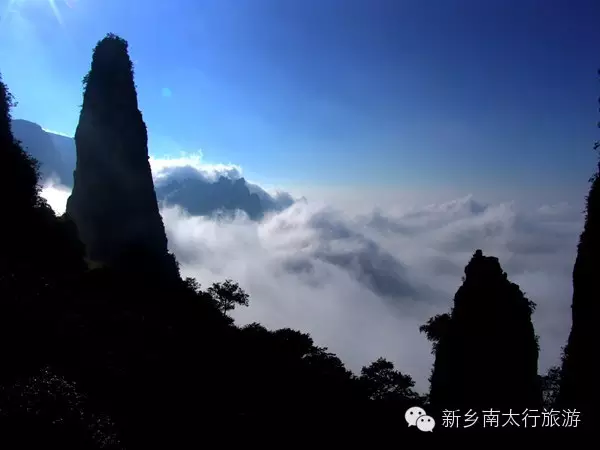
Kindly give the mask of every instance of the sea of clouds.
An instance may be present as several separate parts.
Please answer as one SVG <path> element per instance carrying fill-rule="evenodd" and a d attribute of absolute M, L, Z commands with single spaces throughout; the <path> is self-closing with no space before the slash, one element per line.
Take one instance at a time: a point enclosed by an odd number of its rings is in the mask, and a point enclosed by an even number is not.
<path fill-rule="evenodd" d="M 311 334 L 318 346 L 328 346 L 355 372 L 381 355 L 392 360 L 400 370 L 413 376 L 419 390 L 426 391 L 432 363 L 431 346 L 417 328 L 433 315 L 448 311 L 461 280 L 465 266 L 476 249 L 497 257 L 511 280 L 519 284 L 529 298 L 537 303 L 534 321 L 541 345 L 540 372 L 557 363 L 570 329 L 571 277 L 577 242 L 583 221 L 581 209 L 565 203 L 524 208 L 513 202 L 488 203 L 466 196 L 455 200 L 417 206 L 398 199 L 391 204 L 358 211 L 347 207 L 348 203 L 309 198 L 282 211 L 268 215 L 261 221 L 250 221 L 242 212 L 233 218 L 193 217 L 177 206 L 161 208 L 171 248 L 180 262 L 183 275 L 195 277 L 205 286 L 228 277 L 236 281 L 251 295 L 250 307 L 234 310 L 233 315 L 240 325 L 257 321 L 270 328 L 291 327 Z M 70 189 L 50 182 L 44 186 L 42 194 L 58 213 L 63 212 Z M 207 171 L 205 175 L 237 173 L 242 169 L 234 166 L 203 166 L 197 161 L 189 163 L 189 170 Z M 172 167 L 187 166 L 183 160 L 156 160 L 151 160 L 156 181 Z"/>

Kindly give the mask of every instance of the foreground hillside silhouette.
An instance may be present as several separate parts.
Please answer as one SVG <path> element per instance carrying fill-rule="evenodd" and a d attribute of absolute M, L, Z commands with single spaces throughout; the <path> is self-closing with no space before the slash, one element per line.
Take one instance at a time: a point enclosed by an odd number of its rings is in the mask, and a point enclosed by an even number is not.
<path fill-rule="evenodd" d="M 499 261 L 477 250 L 466 268 L 464 282 L 456 294 L 451 313 L 434 317 L 422 327 L 434 344 L 435 359 L 429 399 L 415 393 L 413 380 L 381 357 L 357 374 L 351 373 L 336 356 L 314 342 L 309 335 L 290 329 L 268 330 L 259 324 L 237 327 L 227 313 L 252 301 L 234 281 L 226 280 L 204 289 L 193 279 L 181 280 L 175 258 L 169 254 L 148 165 L 147 131 L 138 108 L 132 69 L 125 40 L 109 33 L 95 48 L 90 72 L 84 79 L 84 99 L 76 135 L 77 159 L 74 190 L 65 215 L 58 218 L 40 197 L 38 165 L 13 138 L 10 121 L 11 98 L 5 85 L 0 83 L 0 183 L 7 195 L 0 250 L 0 350 L 2 354 L 0 378 L 0 439 L 6 448 L 174 448 L 200 445 L 215 437 L 226 445 L 240 429 L 262 436 L 285 432 L 287 437 L 329 434 L 340 439 L 360 435 L 421 433 L 404 423 L 404 410 L 423 405 L 440 426 L 444 409 L 474 408 L 517 409 L 551 407 L 561 381 L 560 370 L 541 378 L 537 372 L 538 344 L 530 317 L 534 306 L 502 270 Z M 575 311 L 592 300 L 574 298 L 574 328 L 569 343 L 560 398 L 564 408 L 585 407 L 580 393 L 570 386 L 585 378 L 585 351 L 592 346 L 591 322 L 576 318 Z M 590 194 L 586 227 L 579 250 L 580 255 L 598 233 Z M 582 287 L 594 288 L 589 276 Z"/>

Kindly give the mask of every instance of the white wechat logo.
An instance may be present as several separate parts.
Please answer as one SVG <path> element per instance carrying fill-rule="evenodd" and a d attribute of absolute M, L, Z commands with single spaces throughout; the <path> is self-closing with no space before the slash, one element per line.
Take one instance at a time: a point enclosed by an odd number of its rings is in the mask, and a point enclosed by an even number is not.
<path fill-rule="evenodd" d="M 431 432 L 435 426 L 435 421 L 432 417 L 427 415 L 424 409 L 417 407 L 411 407 L 406 411 L 405 415 L 405 419 L 409 426 L 416 426 L 420 431 L 427 432 Z"/>
<path fill-rule="evenodd" d="M 421 431 L 426 432 L 432 432 L 432 431 L 435 426 L 435 420 L 430 416 L 425 415 L 418 418 L 416 424 L 417 428 Z"/>

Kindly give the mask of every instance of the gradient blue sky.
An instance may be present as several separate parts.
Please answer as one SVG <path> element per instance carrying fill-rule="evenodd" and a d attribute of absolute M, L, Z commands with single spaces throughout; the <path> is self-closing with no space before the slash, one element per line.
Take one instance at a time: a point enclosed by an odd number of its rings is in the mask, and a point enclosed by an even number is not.
<path fill-rule="evenodd" d="M 472 191 L 479 186 L 570 187 L 584 185 L 594 166 L 593 142 L 597 137 L 599 84 L 595 75 L 600 63 L 600 4 L 597 0 L 167 0 L 54 0 L 59 22 L 49 0 L 0 0 L 0 71 L 19 103 L 13 115 L 65 133 L 74 134 L 82 97 L 81 79 L 89 69 L 92 47 L 109 31 L 128 39 L 135 66 L 140 106 L 150 133 L 150 151 L 157 156 L 202 149 L 207 161 L 240 164 L 250 179 L 267 180 L 272 184 L 399 187 L 462 187 Z"/>

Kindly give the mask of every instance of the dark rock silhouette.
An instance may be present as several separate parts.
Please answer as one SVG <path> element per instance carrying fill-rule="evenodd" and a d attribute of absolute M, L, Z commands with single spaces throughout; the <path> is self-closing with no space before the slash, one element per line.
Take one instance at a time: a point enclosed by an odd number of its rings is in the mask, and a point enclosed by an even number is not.
<path fill-rule="evenodd" d="M 153 267 L 172 274 L 177 271 L 173 259 L 169 258 L 164 227 L 159 211 L 148 158 L 147 133 L 138 105 L 132 66 L 126 41 L 110 33 L 95 47 L 90 71 L 86 77 L 83 104 L 75 136 L 77 159 L 73 190 L 67 204 L 67 213 L 75 223 L 90 260 L 115 266 L 127 266 L 133 261 L 144 261 L 147 270 Z"/>
<path fill-rule="evenodd" d="M 599 415 L 597 410 L 600 396 L 595 388 L 596 363 L 599 341 L 596 326 L 596 319 L 600 313 L 600 295 L 598 287 L 600 272 L 600 158 L 599 158 L 595 174 L 590 179 L 591 185 L 586 201 L 584 228 L 580 236 L 573 272 L 572 327 L 564 353 L 558 403 L 561 407 L 581 410 L 587 427 L 594 428 Z M 600 141 L 594 145 L 595 150 L 600 152 Z"/>
<path fill-rule="evenodd" d="M 451 313 L 434 317 L 420 329 L 434 342 L 435 362 L 431 377 L 430 402 L 438 409 L 487 409 L 492 408 L 506 410 L 511 409 L 521 411 L 540 406 L 541 395 L 537 371 L 538 355 L 538 346 L 531 318 L 535 305 L 527 299 L 516 284 L 509 282 L 496 257 L 485 256 L 478 249 L 466 267 L 464 281 L 455 296 Z"/>

